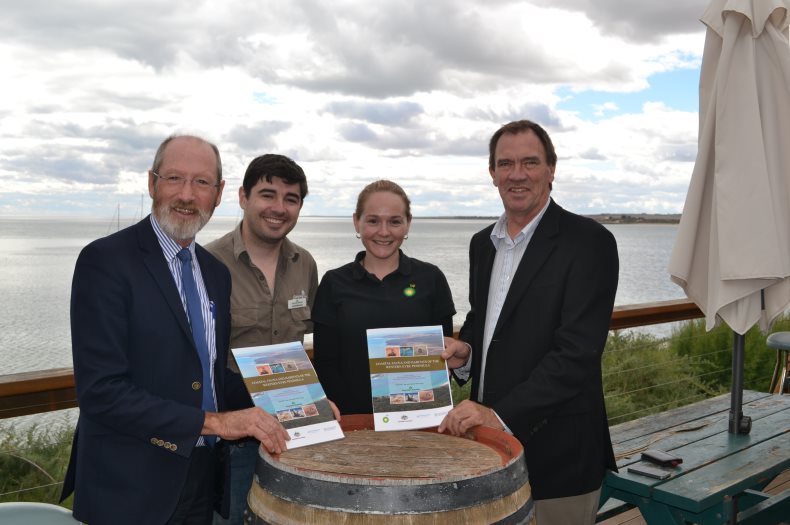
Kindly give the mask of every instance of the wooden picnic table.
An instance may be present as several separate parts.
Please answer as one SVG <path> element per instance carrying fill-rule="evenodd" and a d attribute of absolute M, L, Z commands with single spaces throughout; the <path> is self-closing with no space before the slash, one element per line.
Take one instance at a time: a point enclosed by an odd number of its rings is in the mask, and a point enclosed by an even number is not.
<path fill-rule="evenodd" d="M 603 484 L 601 500 L 604 505 L 599 513 L 599 520 L 611 515 L 611 509 L 626 506 L 639 508 L 646 523 L 652 525 L 697 523 L 703 525 L 734 523 L 770 524 L 790 520 L 790 489 L 773 496 L 760 492 L 773 478 L 790 467 L 790 396 L 774 395 L 746 390 L 743 394 L 743 414 L 752 417 L 752 430 L 748 435 L 729 434 L 728 429 L 730 398 L 727 394 L 611 427 L 612 437 L 619 473 L 609 472 Z M 660 480 L 629 472 L 627 467 L 637 464 L 657 466 L 641 460 L 641 452 L 646 449 L 658 449 L 672 453 L 684 461 L 676 467 L 659 467 L 671 475 L 666 479 Z"/>

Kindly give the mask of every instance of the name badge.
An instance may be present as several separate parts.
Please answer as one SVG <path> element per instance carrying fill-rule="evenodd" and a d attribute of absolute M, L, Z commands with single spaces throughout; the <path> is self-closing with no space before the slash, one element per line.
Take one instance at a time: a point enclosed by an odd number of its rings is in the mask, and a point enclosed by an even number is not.
<path fill-rule="evenodd" d="M 307 296 L 303 290 L 301 295 L 295 295 L 292 299 L 288 301 L 288 309 L 302 308 L 307 306 Z"/>

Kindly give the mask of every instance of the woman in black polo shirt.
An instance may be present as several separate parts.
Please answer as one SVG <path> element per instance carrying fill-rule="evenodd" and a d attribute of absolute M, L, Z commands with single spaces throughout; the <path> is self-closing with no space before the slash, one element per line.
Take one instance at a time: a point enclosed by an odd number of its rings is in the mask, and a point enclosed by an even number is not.
<path fill-rule="evenodd" d="M 455 313 L 451 292 L 444 274 L 434 265 L 408 257 L 399 248 L 407 237 L 411 221 L 410 202 L 401 186 L 387 180 L 380 180 L 367 185 L 359 195 L 352 221 L 365 249 L 357 254 L 354 261 L 326 273 L 320 283 L 312 312 L 314 327 L 314 360 L 316 371 L 328 397 L 333 400 L 342 414 L 372 413 L 371 387 L 368 360 L 366 330 L 370 328 L 441 325 L 446 336 L 452 335 L 452 318 Z"/>

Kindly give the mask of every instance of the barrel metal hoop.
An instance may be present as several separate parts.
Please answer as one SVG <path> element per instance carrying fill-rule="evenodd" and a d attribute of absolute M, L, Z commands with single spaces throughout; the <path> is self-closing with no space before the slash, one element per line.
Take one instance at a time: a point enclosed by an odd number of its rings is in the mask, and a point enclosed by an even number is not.
<path fill-rule="evenodd" d="M 498 499 L 519 489 L 528 481 L 523 455 L 502 469 L 485 476 L 447 482 L 399 485 L 367 484 L 356 484 L 345 481 L 328 481 L 307 477 L 277 469 L 266 460 L 258 461 L 256 471 L 260 486 L 275 497 L 299 504 L 358 513 L 370 512 L 395 514 L 408 513 L 439 512 L 447 510 L 449 501 L 458 508 L 474 506 Z M 467 503 L 458 507 L 458 502 Z"/>
<path fill-rule="evenodd" d="M 509 516 L 501 520 L 495 522 L 491 525 L 527 525 L 532 523 L 534 505 L 531 499 L 529 505 L 525 505 Z M 248 509 L 244 521 L 244 525 L 276 525 L 259 516 L 255 515 Z"/>

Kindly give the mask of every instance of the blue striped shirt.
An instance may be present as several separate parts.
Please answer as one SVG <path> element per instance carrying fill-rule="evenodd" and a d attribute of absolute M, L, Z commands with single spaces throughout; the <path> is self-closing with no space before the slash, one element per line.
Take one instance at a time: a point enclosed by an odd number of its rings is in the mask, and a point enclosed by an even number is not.
<path fill-rule="evenodd" d="M 217 353 L 216 346 L 215 316 L 213 303 L 209 300 L 196 255 L 194 240 L 188 247 L 192 256 L 191 263 L 194 277 L 201 303 L 201 308 L 210 360 L 211 387 L 215 407 L 217 406 L 214 373 L 214 365 Z M 181 262 L 177 257 L 177 253 L 183 248 L 166 234 L 160 226 L 152 213 L 150 217 L 152 226 L 162 249 L 164 257 L 179 292 L 184 310 L 188 319 L 189 315 L 186 300 L 186 296 L 182 286 L 181 271 Z M 198 440 L 197 445 L 201 446 L 205 444 L 202 435 Z"/>

